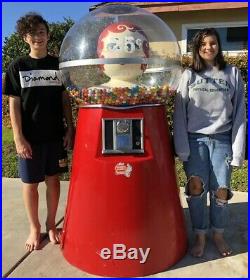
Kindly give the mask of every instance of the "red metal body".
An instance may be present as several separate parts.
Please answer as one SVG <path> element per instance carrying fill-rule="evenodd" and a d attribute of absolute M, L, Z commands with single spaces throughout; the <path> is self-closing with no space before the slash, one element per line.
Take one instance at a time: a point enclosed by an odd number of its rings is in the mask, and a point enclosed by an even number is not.
<path fill-rule="evenodd" d="M 91 109 L 87 108 L 79 109 L 77 129 L 74 150 L 72 172 L 62 239 L 62 248 L 64 257 L 73 265 L 89 273 L 106 276 L 114 276 L 118 277 L 150 275 L 164 270 L 173 265 L 184 256 L 187 246 L 187 239 L 183 211 L 180 202 L 176 179 L 174 161 L 165 114 L 165 106 L 156 106 L 122 110 L 112 110 L 100 108 Z M 102 118 L 144 118 L 144 154 L 106 155 L 102 154 L 102 137 L 101 122 Z M 104 259 L 100 256 L 102 248 L 109 248 L 112 252 L 113 244 L 123 244 L 128 248 L 151 248 L 146 263 L 140 263 L 140 259 L 127 258 L 123 259 Z M 120 162 L 132 165 L 131 176 L 115 175 L 115 166 Z"/>

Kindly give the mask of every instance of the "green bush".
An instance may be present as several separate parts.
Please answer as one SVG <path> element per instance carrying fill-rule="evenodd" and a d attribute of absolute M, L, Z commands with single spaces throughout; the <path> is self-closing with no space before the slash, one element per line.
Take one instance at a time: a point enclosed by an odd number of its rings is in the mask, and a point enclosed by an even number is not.
<path fill-rule="evenodd" d="M 12 135 L 10 130 L 6 129 L 6 127 L 10 127 L 10 122 L 8 104 L 8 98 L 5 96 L 3 96 L 2 101 L 2 111 L 3 127 L 3 141 L 2 164 L 2 177 L 18 177 L 17 166 L 17 158 L 14 144 L 13 143 Z M 232 189 L 242 191 L 247 191 L 247 169 L 248 171 L 247 161 L 245 161 L 243 167 L 243 168 L 233 170 L 232 179 Z M 236 65 L 241 71 L 244 80 L 246 85 L 246 104 L 247 102 L 247 88 L 248 84 L 247 79 L 247 54 L 243 54 L 235 57 L 226 57 L 226 60 L 230 63 Z M 171 132 L 173 123 L 172 119 L 174 106 L 174 97 L 171 98 L 170 97 L 166 106 L 166 113 L 170 129 Z M 182 164 L 176 159 L 176 169 L 178 176 L 178 180 L 179 186 L 184 186 L 186 182 L 185 174 L 182 168 Z M 183 55 L 183 67 L 187 67 L 191 62 L 191 58 Z M 74 115 L 74 120 L 76 121 L 77 110 L 76 105 L 73 100 L 72 102 Z M 69 180 L 70 176 L 70 173 L 64 173 L 61 177 L 62 180 Z M 71 165 L 71 154 L 69 154 L 69 165 Z"/>
<path fill-rule="evenodd" d="M 226 61 L 231 64 L 236 65 L 241 71 L 243 79 L 245 83 L 245 96 L 246 106 L 248 103 L 248 81 L 247 76 L 248 66 L 248 57 L 247 53 L 246 53 L 235 56 L 225 56 Z M 170 132 L 172 132 L 173 126 L 173 122 L 174 100 L 174 96 L 170 96 L 168 100 L 166 106 L 166 114 L 169 126 Z M 2 101 L 2 115 L 3 125 L 6 127 L 10 127 L 9 109 L 8 104 L 8 98 L 5 96 L 3 96 Z M 182 64 L 183 68 L 189 67 L 191 64 L 191 57 L 183 55 L 182 60 Z M 74 121 L 76 122 L 76 118 L 77 114 L 78 111 L 76 102 L 72 99 L 72 104 Z M 4 80 L 3 78 L 3 82 L 4 84 Z"/>

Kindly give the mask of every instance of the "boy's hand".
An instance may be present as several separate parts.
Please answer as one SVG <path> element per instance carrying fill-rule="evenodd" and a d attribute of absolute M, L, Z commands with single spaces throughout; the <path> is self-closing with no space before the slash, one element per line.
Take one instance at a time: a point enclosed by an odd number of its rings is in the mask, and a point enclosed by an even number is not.
<path fill-rule="evenodd" d="M 73 147 L 75 132 L 74 128 L 67 128 L 65 135 L 63 139 L 63 145 L 67 151 L 68 150 L 69 150 L 73 148 Z"/>
<path fill-rule="evenodd" d="M 20 137 L 15 139 L 16 150 L 18 155 L 22 158 L 25 159 L 32 159 L 32 150 L 31 146 L 27 140 L 23 137 Z"/>

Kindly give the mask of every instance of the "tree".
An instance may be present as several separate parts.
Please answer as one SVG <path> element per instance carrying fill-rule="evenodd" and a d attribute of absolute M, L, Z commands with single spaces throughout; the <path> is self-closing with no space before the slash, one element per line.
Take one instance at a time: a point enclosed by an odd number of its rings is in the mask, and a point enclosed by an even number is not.
<path fill-rule="evenodd" d="M 9 64 L 15 59 L 20 56 L 29 54 L 29 48 L 28 44 L 24 42 L 16 32 L 5 38 L 3 48 L 3 58 L 2 71 L 5 72 Z M 52 55 L 58 56 L 59 54 L 61 44 L 65 36 L 69 29 L 73 26 L 74 22 L 71 18 L 64 18 L 64 22 L 57 22 L 49 24 L 50 34 L 50 39 L 48 43 L 48 52 Z"/>

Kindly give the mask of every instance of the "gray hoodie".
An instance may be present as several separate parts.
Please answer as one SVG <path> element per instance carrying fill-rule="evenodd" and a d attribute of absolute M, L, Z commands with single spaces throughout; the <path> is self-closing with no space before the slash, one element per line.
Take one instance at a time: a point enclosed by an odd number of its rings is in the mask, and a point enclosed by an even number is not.
<path fill-rule="evenodd" d="M 174 122 L 174 139 L 175 149 L 178 156 L 182 161 L 187 161 L 190 153 L 188 138 L 188 132 L 195 133 L 200 133 L 208 135 L 225 132 L 232 129 L 232 145 L 233 157 L 231 165 L 237 166 L 241 166 L 243 162 L 245 153 L 245 138 L 246 122 L 245 103 L 244 86 L 239 69 L 235 66 L 227 65 L 225 69 L 220 71 L 215 67 L 205 71 L 197 73 L 189 69 L 184 71 L 178 88 L 175 101 Z"/>

